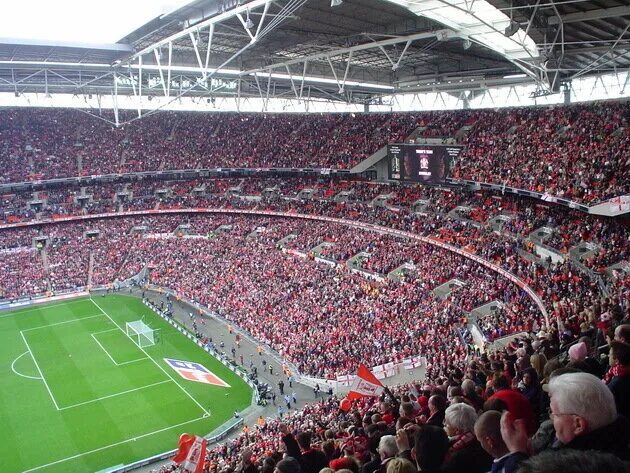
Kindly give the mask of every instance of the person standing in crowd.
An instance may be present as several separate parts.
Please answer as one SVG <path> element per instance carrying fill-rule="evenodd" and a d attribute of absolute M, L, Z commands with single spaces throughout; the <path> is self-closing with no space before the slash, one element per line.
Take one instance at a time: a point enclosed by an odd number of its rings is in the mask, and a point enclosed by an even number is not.
<path fill-rule="evenodd" d="M 620 341 L 614 340 L 610 343 L 609 358 L 609 364 L 610 368 L 604 377 L 604 381 L 608 386 L 614 397 L 618 413 L 630 419 L 630 345 Z"/>

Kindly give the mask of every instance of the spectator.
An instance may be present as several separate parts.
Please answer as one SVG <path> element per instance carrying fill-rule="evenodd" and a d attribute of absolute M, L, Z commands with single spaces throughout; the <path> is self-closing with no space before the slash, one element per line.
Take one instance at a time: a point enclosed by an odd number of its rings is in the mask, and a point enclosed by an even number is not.
<path fill-rule="evenodd" d="M 393 458 L 387 463 L 386 473 L 417 473 L 415 466 L 408 460 L 401 458 Z"/>
<path fill-rule="evenodd" d="M 377 471 L 381 473 L 387 473 L 387 466 L 390 461 L 395 458 L 398 453 L 398 447 L 396 441 L 396 437 L 392 435 L 383 435 L 380 439 L 378 448 L 378 452 L 380 457 L 381 462 L 379 467 Z"/>
<path fill-rule="evenodd" d="M 614 396 L 617 412 L 628 419 L 630 419 L 630 344 L 615 340 L 610 343 L 609 360 L 610 369 L 604 379 Z"/>
<path fill-rule="evenodd" d="M 442 466 L 449 449 L 449 440 L 445 431 L 441 428 L 431 425 L 424 425 L 419 428 L 415 435 L 415 445 L 411 455 L 414 457 L 419 471 L 423 473 L 443 473 Z"/>
<path fill-rule="evenodd" d="M 630 438 L 630 425 L 628 420 L 617 415 L 613 394 L 599 379 L 589 373 L 571 373 L 553 377 L 550 382 L 549 391 L 551 398 L 551 416 L 556 434 L 560 447 L 581 450 L 596 450 L 615 454 L 623 459 L 628 458 L 628 442 Z M 510 446 L 503 429 L 505 442 Z M 524 451 L 523 447 L 516 451 Z"/>
<path fill-rule="evenodd" d="M 286 456 L 286 457 L 277 463 L 274 471 L 280 473 L 301 473 L 301 468 L 299 462 L 294 458 L 290 456 Z"/>
<path fill-rule="evenodd" d="M 501 435 L 501 429 L 500 425 L 501 417 L 501 413 L 491 410 L 480 415 L 475 424 L 474 429 L 475 436 L 484 450 L 494 459 L 491 468 L 491 473 L 515 473 L 521 461 L 527 457 L 526 452 L 519 452 L 511 453 L 505 444 Z"/>
<path fill-rule="evenodd" d="M 311 448 L 311 433 L 307 431 L 297 433 L 297 438 L 292 435 L 286 425 L 282 424 L 279 431 L 283 434 L 282 440 L 286 447 L 288 456 L 297 459 L 300 465 L 300 471 L 303 473 L 319 473 L 320 470 L 328 466 L 328 462 L 326 456 L 322 451 Z"/>
<path fill-rule="evenodd" d="M 446 399 L 441 395 L 437 394 L 430 397 L 428 402 L 429 414 L 429 418 L 426 420 L 426 424 L 435 426 L 442 427 L 444 423 L 445 417 L 446 403 Z"/>
<path fill-rule="evenodd" d="M 460 403 L 449 406 L 446 410 L 445 414 L 444 427 L 449 438 L 450 445 L 446 460 L 443 467 L 445 471 L 454 473 L 464 471 L 472 473 L 482 473 L 486 472 L 490 469 L 492 462 L 492 458 L 485 452 L 474 434 L 474 427 L 477 419 L 477 415 L 472 407 L 464 403 Z"/>
<path fill-rule="evenodd" d="M 565 449 L 560 451 L 547 451 L 533 457 L 522 463 L 517 473 L 589 473 L 596 472 L 619 473 L 627 473 L 627 466 L 618 458 L 613 455 L 596 451 L 584 451 L 569 449 Z"/>

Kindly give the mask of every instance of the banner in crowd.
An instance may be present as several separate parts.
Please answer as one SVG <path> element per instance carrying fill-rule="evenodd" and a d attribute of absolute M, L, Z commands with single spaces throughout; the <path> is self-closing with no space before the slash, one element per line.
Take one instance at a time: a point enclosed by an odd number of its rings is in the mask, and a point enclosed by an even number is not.
<path fill-rule="evenodd" d="M 207 441 L 205 438 L 189 434 L 182 434 L 180 437 L 178 451 L 173 461 L 181 466 L 186 471 L 193 473 L 202 473 L 205 463 L 207 445 Z"/>
<path fill-rule="evenodd" d="M 423 357 L 421 356 L 412 356 L 414 357 L 407 358 L 403 360 L 403 363 L 404 369 L 408 370 L 412 370 L 416 368 L 421 367 L 423 364 Z"/>
<path fill-rule="evenodd" d="M 364 397 L 375 397 L 380 395 L 384 389 L 382 384 L 370 370 L 362 364 L 361 364 L 348 394 L 346 398 L 352 400 Z"/>
<path fill-rule="evenodd" d="M 380 380 L 400 374 L 400 369 L 411 370 L 425 366 L 426 366 L 426 360 L 424 356 L 420 355 L 416 355 L 402 360 L 401 363 L 390 362 L 386 364 L 373 367 L 370 370 L 375 377 Z M 343 387 L 351 386 L 356 377 L 355 375 L 338 375 L 335 379 L 338 386 L 345 386 Z"/>

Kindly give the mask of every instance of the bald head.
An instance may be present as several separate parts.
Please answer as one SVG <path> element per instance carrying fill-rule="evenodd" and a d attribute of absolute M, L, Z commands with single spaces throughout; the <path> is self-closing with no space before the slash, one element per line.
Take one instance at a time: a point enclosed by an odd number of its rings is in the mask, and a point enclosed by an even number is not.
<path fill-rule="evenodd" d="M 615 329 L 614 336 L 615 340 L 621 341 L 626 343 L 630 343 L 630 324 L 622 324 L 624 325 L 620 325 Z"/>
<path fill-rule="evenodd" d="M 506 455 L 509 451 L 502 438 L 500 426 L 501 413 L 497 411 L 491 410 L 482 414 L 475 423 L 474 428 L 474 432 L 476 437 L 486 452 L 496 459 Z"/>

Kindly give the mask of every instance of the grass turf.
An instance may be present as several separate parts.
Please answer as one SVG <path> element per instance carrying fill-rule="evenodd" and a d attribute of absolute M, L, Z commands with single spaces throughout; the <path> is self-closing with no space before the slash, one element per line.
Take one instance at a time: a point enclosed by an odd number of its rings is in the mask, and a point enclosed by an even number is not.
<path fill-rule="evenodd" d="M 235 410 L 242 410 L 250 404 L 252 391 L 244 381 L 181 334 L 134 297 L 120 295 L 109 295 L 34 306 L 0 314 L 0 454 L 3 472 L 95 472 L 115 465 L 126 464 L 175 448 L 180 434 L 186 432 L 205 435 L 231 418 Z M 165 357 L 202 364 L 231 387 L 221 387 L 184 379 L 164 361 Z M 150 327 L 159 329 L 160 341 L 152 346 L 141 349 L 125 334 L 125 323 L 143 318 Z"/>

